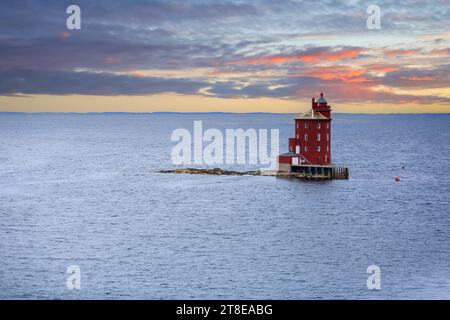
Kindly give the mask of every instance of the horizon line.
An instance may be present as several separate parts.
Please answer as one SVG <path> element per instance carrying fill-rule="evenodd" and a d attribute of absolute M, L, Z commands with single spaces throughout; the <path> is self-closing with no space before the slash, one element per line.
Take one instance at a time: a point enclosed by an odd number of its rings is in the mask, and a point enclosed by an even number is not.
<path fill-rule="evenodd" d="M 194 111 L 179 112 L 175 111 L 133 112 L 75 112 L 77 111 L 67 112 L 62 111 L 60 112 L 52 112 L 54 111 L 47 112 L 45 111 L 41 112 L 11 111 L 0 111 L 0 114 L 77 114 L 81 115 L 94 114 L 112 114 L 110 115 L 119 114 L 256 114 L 279 115 L 290 115 L 301 114 L 305 112 L 289 112 L 285 113 L 275 112 L 228 112 L 214 111 L 210 112 Z M 382 112 L 375 113 L 365 112 L 333 112 L 333 114 L 343 114 L 366 115 L 450 115 L 450 111 L 448 112 Z"/>

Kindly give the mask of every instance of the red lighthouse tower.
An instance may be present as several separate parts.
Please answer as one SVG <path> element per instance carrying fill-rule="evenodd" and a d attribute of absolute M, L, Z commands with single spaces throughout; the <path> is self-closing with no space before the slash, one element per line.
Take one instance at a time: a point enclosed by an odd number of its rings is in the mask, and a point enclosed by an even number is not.
<path fill-rule="evenodd" d="M 279 172 L 298 172 L 314 176 L 322 176 L 332 178 L 335 172 L 339 171 L 343 168 L 335 168 L 331 163 L 331 109 L 321 92 L 320 97 L 317 101 L 312 97 L 312 109 L 295 119 L 295 136 L 289 139 L 289 152 L 278 156 Z M 348 179 L 348 169 L 344 168 L 346 172 Z"/>

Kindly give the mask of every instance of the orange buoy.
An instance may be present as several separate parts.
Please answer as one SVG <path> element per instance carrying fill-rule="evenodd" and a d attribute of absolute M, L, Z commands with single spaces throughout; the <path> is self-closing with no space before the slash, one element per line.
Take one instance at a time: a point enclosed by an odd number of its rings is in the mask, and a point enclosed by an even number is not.
<path fill-rule="evenodd" d="M 398 181 L 396 182 L 400 181 L 400 176 L 396 176 L 395 179 L 395 181 Z"/>

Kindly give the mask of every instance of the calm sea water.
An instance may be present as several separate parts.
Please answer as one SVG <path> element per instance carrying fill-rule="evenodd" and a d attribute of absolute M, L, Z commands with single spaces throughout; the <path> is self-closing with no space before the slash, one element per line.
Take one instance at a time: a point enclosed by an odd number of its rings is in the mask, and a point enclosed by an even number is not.
<path fill-rule="evenodd" d="M 335 115 L 333 122 L 333 161 L 350 167 L 351 179 L 320 182 L 294 181 L 272 177 L 237 177 L 158 174 L 156 170 L 170 167 L 171 133 L 176 128 L 193 129 L 193 120 L 203 120 L 204 128 L 280 128 L 281 152 L 287 151 L 287 139 L 293 133 L 293 116 L 258 114 L 0 114 L 0 298 L 75 299 L 83 298 L 166 299 L 253 298 L 266 299 L 345 298 L 367 299 L 450 298 L 450 115 Z M 77 264 L 81 269 L 81 290 L 66 289 L 66 267 Z M 381 268 L 381 290 L 368 290 L 366 268 L 373 263 Z M 245 170 L 249 166 L 237 166 L 232 169 Z M 393 181 L 398 174 L 402 182 Z"/>

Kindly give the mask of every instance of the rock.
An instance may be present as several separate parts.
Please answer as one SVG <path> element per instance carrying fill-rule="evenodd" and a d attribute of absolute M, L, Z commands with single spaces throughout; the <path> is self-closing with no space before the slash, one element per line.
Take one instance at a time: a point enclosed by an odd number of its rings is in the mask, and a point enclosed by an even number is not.
<path fill-rule="evenodd" d="M 318 180 L 329 179 L 329 177 L 325 176 L 306 174 L 294 172 L 280 172 L 272 170 L 264 171 L 239 171 L 227 170 L 219 168 L 205 168 L 201 169 L 197 168 L 182 168 L 178 169 L 161 170 L 158 172 L 162 173 L 185 174 L 212 175 L 241 176 L 274 176 L 284 178 L 291 178 L 313 180 Z"/>
<path fill-rule="evenodd" d="M 202 169 L 192 168 L 183 168 L 181 169 L 161 170 L 158 172 L 163 173 L 188 174 L 193 174 L 214 175 L 218 175 L 241 176 L 248 175 L 253 176 L 257 176 L 261 175 L 261 171 L 237 171 L 227 170 L 219 168 Z"/>

